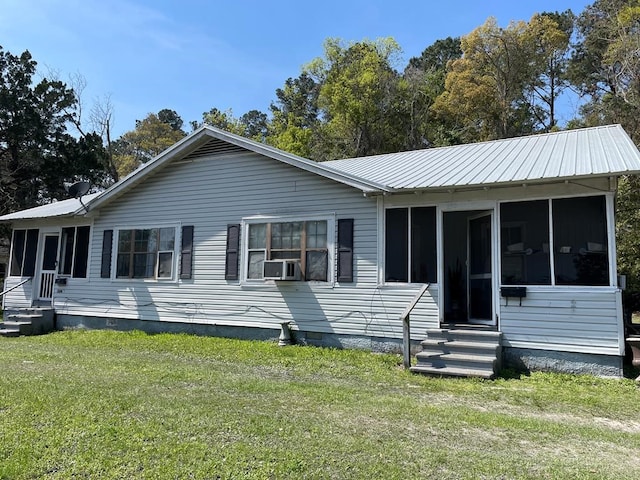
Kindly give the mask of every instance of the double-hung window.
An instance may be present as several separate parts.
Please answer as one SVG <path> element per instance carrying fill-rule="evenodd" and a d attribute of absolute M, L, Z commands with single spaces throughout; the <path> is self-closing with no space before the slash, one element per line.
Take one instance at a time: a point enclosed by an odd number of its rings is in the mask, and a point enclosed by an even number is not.
<path fill-rule="evenodd" d="M 329 222 L 325 219 L 308 220 L 259 222 L 251 222 L 247 224 L 246 275 L 247 280 L 264 279 L 264 262 L 274 260 L 292 260 L 298 263 L 301 279 L 308 281 L 319 281 L 326 282 L 329 278 Z"/>
<path fill-rule="evenodd" d="M 118 230 L 116 264 L 116 278 L 163 279 L 174 279 L 176 232 L 176 227 L 165 227 L 163 228 L 129 229 Z"/>

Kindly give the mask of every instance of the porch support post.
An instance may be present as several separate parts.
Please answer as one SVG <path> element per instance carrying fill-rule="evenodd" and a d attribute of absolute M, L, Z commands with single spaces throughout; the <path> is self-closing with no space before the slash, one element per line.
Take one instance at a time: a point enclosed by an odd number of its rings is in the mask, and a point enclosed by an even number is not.
<path fill-rule="evenodd" d="M 410 318 L 410 313 L 427 290 L 430 284 L 428 283 L 422 285 L 422 286 L 411 302 L 404 311 L 401 317 L 403 328 L 403 363 L 405 368 L 410 368 Z"/>
<path fill-rule="evenodd" d="M 408 313 L 403 319 L 403 365 L 405 369 L 411 368 L 410 349 L 410 316 Z"/>

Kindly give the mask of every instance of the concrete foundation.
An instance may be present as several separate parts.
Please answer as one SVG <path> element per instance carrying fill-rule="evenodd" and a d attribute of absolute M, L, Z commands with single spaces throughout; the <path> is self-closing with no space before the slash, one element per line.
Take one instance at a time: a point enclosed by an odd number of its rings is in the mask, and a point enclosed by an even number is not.
<path fill-rule="evenodd" d="M 280 325 L 271 329 L 261 328 L 226 326 L 203 324 L 122 319 L 70 315 L 58 314 L 56 325 L 59 330 L 75 328 L 96 329 L 108 329 L 122 331 L 128 331 L 137 330 L 149 333 L 184 333 L 203 336 L 221 337 L 278 342 L 281 331 Z M 360 336 L 318 332 L 308 332 L 296 330 L 291 330 L 291 337 L 294 344 L 345 349 L 357 349 L 366 350 L 378 353 L 402 353 L 402 340 L 393 338 Z M 414 342 L 411 347 L 414 353 L 420 350 L 420 342 Z"/>
<path fill-rule="evenodd" d="M 621 378 L 623 374 L 623 356 L 617 356 L 566 352 L 530 349 L 503 347 L 503 367 L 525 372 L 536 371 L 545 371 L 576 374 L 589 374 L 601 377 L 608 377 Z"/>
<path fill-rule="evenodd" d="M 57 329 L 79 328 L 94 329 L 109 329 L 123 331 L 139 330 L 149 333 L 184 333 L 198 335 L 278 342 L 282 329 L 278 326 L 272 329 L 213 325 L 205 324 L 180 323 L 81 316 L 58 314 L 56 324 Z M 547 371 L 577 374 L 590 374 L 603 377 L 614 377 L 619 378 L 623 376 L 623 357 L 591 354 L 503 347 L 502 367 L 524 372 L 537 371 Z M 293 329 L 291 335 L 294 344 L 324 347 L 365 350 L 380 353 L 402 353 L 402 339 L 381 337 L 375 337 L 318 332 L 306 332 Z M 413 356 L 421 350 L 420 342 L 412 342 L 411 350 Z"/>

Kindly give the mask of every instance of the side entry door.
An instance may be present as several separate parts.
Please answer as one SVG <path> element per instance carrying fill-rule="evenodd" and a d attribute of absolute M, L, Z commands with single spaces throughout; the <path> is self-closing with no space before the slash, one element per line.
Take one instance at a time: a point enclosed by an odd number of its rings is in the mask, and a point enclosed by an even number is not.
<path fill-rule="evenodd" d="M 39 284 L 38 291 L 38 299 L 44 301 L 51 301 L 53 294 L 55 282 L 59 241 L 59 236 L 56 232 L 55 234 L 44 234 L 43 239 L 43 250 L 40 268 Z"/>
<path fill-rule="evenodd" d="M 493 324 L 492 289 L 493 276 L 492 271 L 492 213 L 484 213 L 468 219 L 468 316 L 469 323 Z"/>

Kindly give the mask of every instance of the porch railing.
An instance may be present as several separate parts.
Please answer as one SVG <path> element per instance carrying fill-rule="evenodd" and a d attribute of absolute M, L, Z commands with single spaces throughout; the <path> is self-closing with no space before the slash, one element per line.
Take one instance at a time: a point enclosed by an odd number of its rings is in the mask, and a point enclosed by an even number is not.
<path fill-rule="evenodd" d="M 32 280 L 32 277 L 28 277 L 17 284 L 1 292 L 0 293 L 0 300 L 6 294 L 15 289 L 23 285 Z"/>
<path fill-rule="evenodd" d="M 431 285 L 427 283 L 423 285 L 407 307 L 405 309 L 400 319 L 401 319 L 403 326 L 403 362 L 404 368 L 411 368 L 410 339 L 410 314 L 429 287 Z"/>

